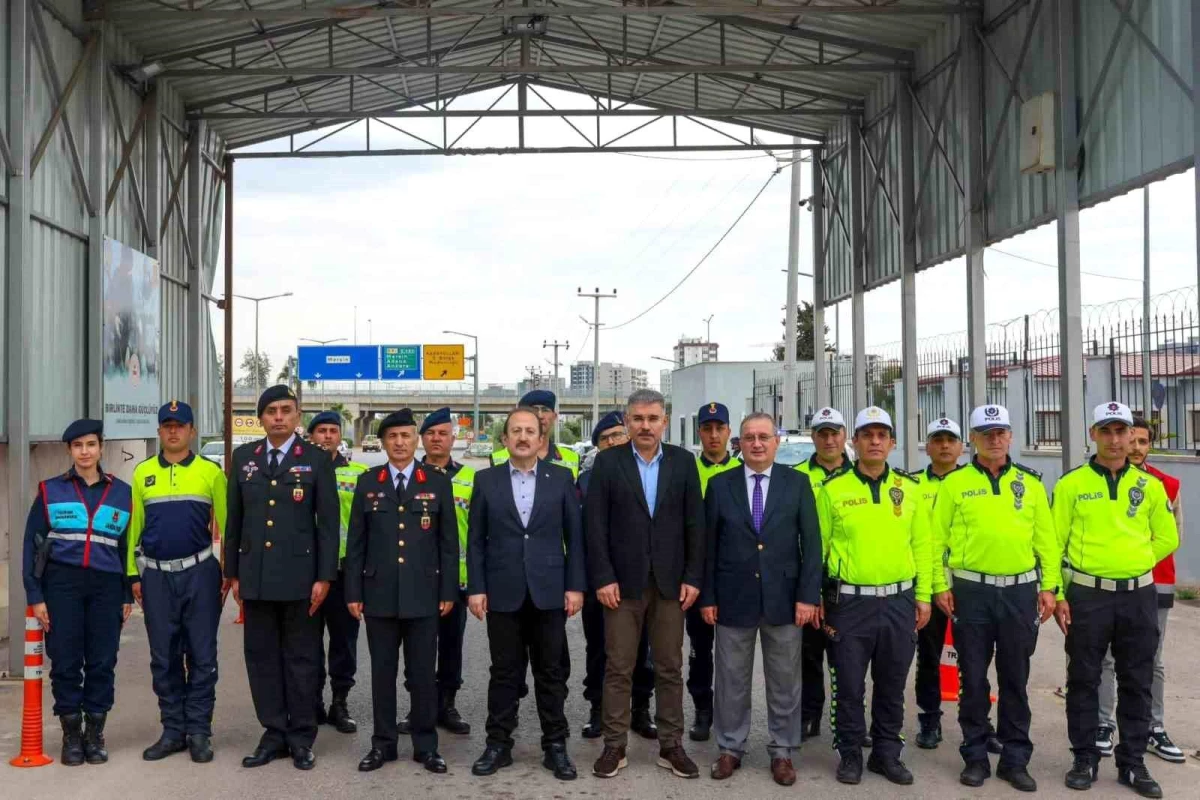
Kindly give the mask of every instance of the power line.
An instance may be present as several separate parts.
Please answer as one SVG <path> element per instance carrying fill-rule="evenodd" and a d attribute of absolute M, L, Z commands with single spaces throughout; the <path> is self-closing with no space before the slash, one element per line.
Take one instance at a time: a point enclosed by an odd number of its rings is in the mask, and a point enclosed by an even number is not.
<path fill-rule="evenodd" d="M 1024 256 L 990 246 L 987 249 L 1000 254 L 1036 265 L 1042 266 L 1057 270 L 1059 269 L 1058 265 Z M 1092 272 L 1082 270 L 1079 272 L 1083 275 L 1114 280 L 1126 281 L 1138 283 L 1142 283 L 1142 278 L 1132 278 Z"/>

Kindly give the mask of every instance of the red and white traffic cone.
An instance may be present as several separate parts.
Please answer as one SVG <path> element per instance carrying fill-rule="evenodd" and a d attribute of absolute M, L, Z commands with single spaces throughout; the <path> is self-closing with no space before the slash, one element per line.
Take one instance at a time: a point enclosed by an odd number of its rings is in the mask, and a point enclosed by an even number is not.
<path fill-rule="evenodd" d="M 949 702 L 956 702 L 960 700 L 961 690 L 958 671 L 959 661 L 952 634 L 952 623 L 948 622 L 940 661 L 939 670 L 941 693 L 941 700 Z M 996 703 L 997 699 L 994 694 L 989 697 L 991 703 Z"/>
<path fill-rule="evenodd" d="M 17 767 L 37 767 L 52 763 L 53 759 L 44 753 L 42 693 L 43 694 L 44 633 L 30 606 L 27 606 L 24 645 L 24 695 L 20 754 L 11 760 L 10 764 Z"/>

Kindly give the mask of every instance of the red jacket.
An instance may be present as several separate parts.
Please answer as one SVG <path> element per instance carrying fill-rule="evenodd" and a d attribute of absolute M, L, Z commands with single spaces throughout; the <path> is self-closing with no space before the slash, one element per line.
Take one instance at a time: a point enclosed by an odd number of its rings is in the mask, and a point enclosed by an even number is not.
<path fill-rule="evenodd" d="M 1172 554 L 1167 556 L 1154 567 L 1153 574 L 1155 584 L 1159 586 L 1173 586 L 1176 582 L 1176 575 L 1174 555 Z M 1160 471 L 1148 463 L 1144 463 L 1142 468 L 1163 482 L 1169 501 L 1174 505 L 1177 501 L 1180 488 L 1180 481 L 1176 478 Z"/>

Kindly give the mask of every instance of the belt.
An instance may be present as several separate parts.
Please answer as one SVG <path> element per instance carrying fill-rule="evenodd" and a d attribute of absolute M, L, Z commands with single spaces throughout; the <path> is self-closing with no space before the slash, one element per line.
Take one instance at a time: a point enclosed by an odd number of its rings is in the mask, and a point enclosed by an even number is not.
<path fill-rule="evenodd" d="M 840 595 L 886 597 L 897 595 L 914 587 L 914 581 L 910 579 L 896 583 L 883 585 L 863 585 L 841 584 L 839 588 Z"/>
<path fill-rule="evenodd" d="M 1037 582 L 1040 578 L 1036 568 L 1017 575 L 993 575 L 961 569 L 953 569 L 952 573 L 955 577 L 973 582 L 1002 588 L 1027 584 Z"/>
<path fill-rule="evenodd" d="M 210 545 L 192 556 L 171 560 L 157 560 L 146 557 L 140 554 L 136 556 L 136 563 L 139 569 L 139 574 L 143 573 L 146 568 L 167 572 L 181 572 L 197 565 L 214 556 L 213 547 Z"/>
<path fill-rule="evenodd" d="M 1070 577 L 1070 583 L 1110 592 L 1121 592 L 1132 591 L 1152 585 L 1154 582 L 1152 570 L 1140 576 L 1123 579 L 1111 579 L 1087 574 L 1064 565 L 1063 572 Z"/>

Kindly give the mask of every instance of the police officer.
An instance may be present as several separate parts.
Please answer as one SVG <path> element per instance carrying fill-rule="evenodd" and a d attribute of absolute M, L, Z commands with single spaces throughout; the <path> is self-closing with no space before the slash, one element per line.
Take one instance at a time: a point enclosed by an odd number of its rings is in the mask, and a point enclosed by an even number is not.
<path fill-rule="evenodd" d="M 374 729 L 371 748 L 358 765 L 359 771 L 372 771 L 397 758 L 396 689 L 400 649 L 403 645 L 412 712 L 410 716 L 414 760 L 433 773 L 446 773 L 446 763 L 437 751 L 435 675 L 439 618 L 450 614 L 458 594 L 458 536 L 450 479 L 441 471 L 427 468 L 414 460 L 419 437 L 411 410 L 406 408 L 385 417 L 378 429 L 389 464 L 359 477 L 352 505 L 346 563 L 346 600 L 355 619 L 365 616 L 371 658 Z"/>
<path fill-rule="evenodd" d="M 1162 481 L 1127 460 L 1133 417 L 1126 405 L 1111 401 L 1095 407 L 1090 435 L 1097 452 L 1087 463 L 1063 475 L 1054 488 L 1053 512 L 1060 542 L 1064 542 L 1063 576 L 1067 586 L 1053 613 L 1066 636 L 1067 676 L 1066 713 L 1074 762 L 1064 781 L 1070 789 L 1088 789 L 1098 776 L 1099 752 L 1096 746 L 1101 665 L 1110 646 L 1118 683 L 1117 720 L 1121 739 L 1114 752 L 1119 782 L 1146 797 L 1163 797 L 1161 788 L 1144 765 L 1151 715 L 1153 668 L 1160 633 L 1157 621 L 1157 595 L 1152 572 L 1154 566 L 1178 547 L 1179 536 Z"/>
<path fill-rule="evenodd" d="M 958 720 L 964 736 L 960 751 L 965 763 L 959 780 L 965 786 L 980 787 L 991 774 L 987 745 L 990 686 L 987 673 L 994 656 L 999 688 L 998 738 L 1003 747 L 996 775 L 1021 791 L 1034 792 L 1038 786 L 1027 770 L 1033 747 L 1029 737 L 1031 715 L 1027 691 L 1031 658 L 1037 643 L 1038 626 L 1052 615 L 1061 580 L 1055 528 L 1041 474 L 1009 459 L 1012 434 L 1007 410 L 998 404 L 974 408 L 970 420 L 975 456 L 969 464 L 944 476 L 939 486 L 932 516 L 934 598 L 943 616 L 954 618 L 954 635 L 961 685 Z M 948 585 L 944 563 L 953 577 Z"/>
<path fill-rule="evenodd" d="M 256 407 L 267 438 L 238 447 L 233 453 L 228 495 L 228 524 L 224 544 L 224 570 L 231 587 L 243 604 L 245 661 L 257 717 L 265 730 L 255 751 L 241 761 L 245 768 L 258 767 L 290 753 L 295 767 L 306 771 L 316 765 L 312 748 L 317 732 L 316 709 L 322 629 L 318 611 L 337 575 L 339 544 L 339 508 L 333 463 L 328 454 L 294 433 L 301 414 L 295 394 L 283 384 L 264 390 Z"/>
<path fill-rule="evenodd" d="M 852 469 L 828 478 L 817 498 L 826 570 L 826 585 L 823 595 L 824 630 L 829 640 L 834 745 L 842 757 L 836 775 L 838 782 L 853 784 L 861 782 L 865 679 L 869 669 L 874 682 L 871 713 L 873 749 L 866 767 L 898 785 L 910 785 L 914 778 L 899 757 L 903 746 L 904 688 L 915 650 L 916 634 L 929 620 L 932 564 L 927 505 L 913 476 L 888 466 L 887 457 L 896 444 L 890 415 L 879 407 L 867 407 L 856 416 L 853 442 L 858 458 Z"/>
<path fill-rule="evenodd" d="M 150 650 L 153 687 L 158 699 L 163 730 L 159 740 L 142 752 L 144 760 L 156 761 L 188 748 L 193 762 L 206 763 L 212 761 L 211 728 L 218 675 L 217 634 L 224 599 L 218 549 L 213 546 L 214 529 L 219 535 L 226 525 L 227 480 L 223 470 L 210 460 L 197 457 L 190 447 L 194 433 L 192 409 L 187 404 L 173 400 L 158 410 L 160 453 L 140 463 L 134 470 L 128 570 L 135 598 L 143 608 Z"/>
<path fill-rule="evenodd" d="M 588 586 L 581 614 L 586 646 L 585 657 L 584 697 L 590 704 L 589 720 L 582 730 L 583 738 L 599 738 L 602 734 L 602 700 L 606 660 L 603 606 L 595 595 L 595 587 Z M 657 739 L 657 728 L 649 709 L 654 687 L 654 671 L 649 655 L 648 630 L 643 630 L 632 679 L 631 704 L 631 730 L 648 739 Z M 622 412 L 614 411 L 604 415 L 593 429 L 591 440 L 600 452 L 629 442 Z M 585 501 L 592 472 L 590 468 L 581 472 L 577 483 L 581 499 Z"/>
<path fill-rule="evenodd" d="M 818 493 L 822 484 L 832 476 L 853 468 L 846 454 L 847 433 L 844 418 L 838 410 L 831 407 L 823 407 L 812 416 L 811 434 L 815 450 L 810 458 L 796 465 L 795 469 L 807 475 L 814 492 Z M 825 661 L 828 641 L 820 626 L 807 626 L 802 631 L 801 662 L 802 696 L 801 701 L 802 740 L 820 736 L 820 723 L 824 708 Z M 864 747 L 870 747 L 869 735 L 864 741 Z"/>
<path fill-rule="evenodd" d="M 369 470 L 369 466 L 348 460 L 340 452 L 342 416 L 334 411 L 323 411 L 311 418 L 307 430 L 312 442 L 329 453 L 334 463 L 340 514 L 339 569 L 337 579 L 331 583 L 328 596 L 317 612 L 323 629 L 320 639 L 316 712 L 318 724 L 330 723 L 341 733 L 350 734 L 357 732 L 357 723 L 348 713 L 347 696 L 355 681 L 359 622 L 350 614 L 344 598 L 344 566 L 351 504 L 358 477 Z M 324 630 L 329 634 L 328 673 L 332 691 L 332 701 L 327 712 L 322 701 L 326 676 L 326 656 L 324 650 Z"/>
<path fill-rule="evenodd" d="M 713 720 L 713 652 L 715 627 L 704 622 L 698 604 L 694 604 L 685 614 L 685 624 L 690 643 L 687 687 L 695 708 L 695 720 L 688 734 L 693 741 L 708 741 Z M 742 465 L 728 453 L 728 445 L 731 433 L 728 408 L 721 403 L 711 402 L 700 407 L 697 417 L 702 451 L 696 460 L 702 495 L 706 492 L 708 481 L 716 475 Z"/>
<path fill-rule="evenodd" d="M 46 651 L 51 661 L 50 677 L 55 713 L 63 729 L 62 763 L 69 766 L 106 763 L 108 756 L 103 735 L 107 714 L 114 702 L 114 674 L 121 628 L 132 609 L 132 595 L 126 578 L 127 534 L 132 502 L 130 485 L 101 469 L 103 425 L 99 420 L 81 419 L 69 424 L 62 437 L 73 464 L 66 472 L 41 482 L 27 518 L 24 546 L 23 581 L 28 604 L 46 633 Z"/>
<path fill-rule="evenodd" d="M 578 455 L 574 450 L 557 446 L 553 439 L 555 424 L 558 417 L 556 411 L 557 398 L 553 392 L 546 390 L 532 390 L 521 397 L 518 407 L 532 408 L 537 414 L 543 435 L 543 443 L 538 455 L 539 460 L 545 461 L 565 467 L 571 471 L 574 478 L 578 479 L 580 464 Z M 492 453 L 491 457 L 491 466 L 497 466 L 506 462 L 509 457 L 508 448 L 503 448 Z"/>

